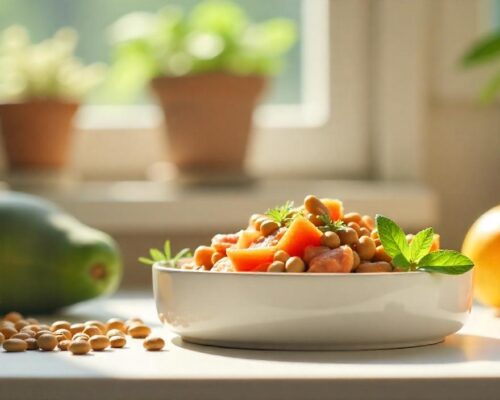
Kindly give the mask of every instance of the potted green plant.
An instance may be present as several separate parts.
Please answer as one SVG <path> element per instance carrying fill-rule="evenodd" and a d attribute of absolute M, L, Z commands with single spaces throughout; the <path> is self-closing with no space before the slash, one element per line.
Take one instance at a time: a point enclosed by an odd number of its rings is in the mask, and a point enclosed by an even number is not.
<path fill-rule="evenodd" d="M 168 7 L 155 14 L 139 13 L 129 14 L 116 21 L 110 30 L 115 49 L 111 77 L 118 89 L 131 88 L 136 89 L 149 84 L 163 109 L 170 147 L 170 159 L 181 172 L 242 172 L 252 121 L 252 113 L 266 85 L 268 76 L 277 73 L 283 64 L 283 57 L 293 44 L 296 36 L 293 22 L 281 18 L 273 19 L 260 23 L 252 23 L 241 8 L 232 2 L 216 0 L 200 1 L 187 15 L 175 7 Z"/>
<path fill-rule="evenodd" d="M 100 81 L 104 73 L 102 64 L 83 66 L 73 54 L 77 39 L 76 33 L 68 28 L 61 29 L 51 38 L 36 44 L 31 44 L 27 30 L 19 26 L 11 26 L 0 33 L 0 127 L 8 165 L 12 170 L 41 169 L 58 170 L 67 164 L 72 139 L 72 120 L 79 107 L 79 103 L 83 96 Z"/>

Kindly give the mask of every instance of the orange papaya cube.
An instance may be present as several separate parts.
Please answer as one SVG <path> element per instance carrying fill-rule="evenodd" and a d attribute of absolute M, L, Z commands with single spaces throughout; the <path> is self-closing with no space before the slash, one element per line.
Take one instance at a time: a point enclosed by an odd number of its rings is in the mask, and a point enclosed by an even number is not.
<path fill-rule="evenodd" d="M 247 229 L 249 230 L 243 230 L 240 232 L 238 241 L 236 244 L 236 248 L 239 249 L 245 249 L 249 247 L 253 243 L 254 243 L 257 238 L 261 236 L 260 232 L 252 229 Z"/>
<path fill-rule="evenodd" d="M 261 248 L 233 249 L 227 249 L 227 254 L 236 271 L 243 272 L 266 272 L 268 267 L 273 261 L 273 259 L 276 248 L 274 247 L 263 247 Z"/>
<path fill-rule="evenodd" d="M 436 251 L 440 249 L 440 235 L 438 234 L 434 234 L 431 246 L 429 251 L 431 252 Z"/>
<path fill-rule="evenodd" d="M 343 208 L 343 204 L 340 200 L 336 199 L 332 199 L 326 198 L 325 199 L 321 199 L 322 203 L 326 206 L 329 211 L 330 218 L 335 221 L 338 220 L 342 219 L 344 214 Z"/>
<path fill-rule="evenodd" d="M 278 243 L 277 248 L 285 251 L 291 256 L 297 256 L 303 258 L 304 254 L 305 248 L 309 246 L 319 246 L 321 241 L 322 233 L 318 228 L 303 216 L 298 216 L 291 224 L 288 229 Z"/>

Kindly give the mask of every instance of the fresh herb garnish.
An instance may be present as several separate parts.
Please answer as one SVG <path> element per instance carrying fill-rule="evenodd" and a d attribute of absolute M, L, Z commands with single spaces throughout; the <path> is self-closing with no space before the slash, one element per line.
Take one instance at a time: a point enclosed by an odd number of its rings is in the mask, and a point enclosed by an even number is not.
<path fill-rule="evenodd" d="M 265 212 L 265 215 L 277 223 L 281 226 L 288 226 L 293 220 L 298 213 L 293 209 L 294 203 L 293 201 L 288 201 L 283 205 L 279 206 L 269 209 Z"/>
<path fill-rule="evenodd" d="M 392 263 L 399 268 L 406 270 L 418 270 L 430 272 L 437 272 L 454 275 L 458 274 L 462 274 L 473 268 L 474 264 L 470 259 L 459 252 L 451 250 L 441 250 L 430 252 L 434 233 L 432 228 L 425 229 L 417 233 L 409 244 L 406 238 L 404 231 L 393 221 L 388 218 L 377 214 L 376 219 L 377 228 L 380 240 L 387 254 L 392 257 Z"/>
<path fill-rule="evenodd" d="M 173 267 L 177 267 L 177 264 L 180 259 L 186 257 L 191 257 L 192 255 L 190 249 L 186 248 L 183 249 L 174 255 L 172 257 L 171 245 L 169 240 L 166 240 L 165 242 L 163 251 L 159 250 L 155 248 L 150 249 L 150 253 L 151 259 L 146 257 L 139 257 L 138 261 L 142 263 L 147 265 L 151 265 L 157 262 L 169 263 Z"/>
<path fill-rule="evenodd" d="M 337 221 L 332 220 L 330 216 L 327 214 L 321 214 L 323 215 L 318 215 L 318 217 L 323 224 L 323 225 L 319 226 L 318 228 L 323 231 L 330 231 L 335 232 L 339 230 L 343 229 L 347 226 L 346 225 L 342 220 L 335 220 Z"/>

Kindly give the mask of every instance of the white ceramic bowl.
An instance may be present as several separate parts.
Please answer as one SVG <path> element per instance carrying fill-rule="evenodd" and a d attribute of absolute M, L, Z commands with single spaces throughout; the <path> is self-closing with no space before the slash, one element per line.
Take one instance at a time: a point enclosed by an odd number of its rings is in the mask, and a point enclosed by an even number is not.
<path fill-rule="evenodd" d="M 358 274 L 306 274 L 242 273 L 205 272 L 174 269 L 157 264 L 153 268 L 153 286 L 159 318 L 169 329 L 178 334 L 186 341 L 202 344 L 243 348 L 309 350 L 326 349 L 337 350 L 374 349 L 408 347 L 437 343 L 463 326 L 472 304 L 472 273 L 455 276 L 419 272 Z"/>

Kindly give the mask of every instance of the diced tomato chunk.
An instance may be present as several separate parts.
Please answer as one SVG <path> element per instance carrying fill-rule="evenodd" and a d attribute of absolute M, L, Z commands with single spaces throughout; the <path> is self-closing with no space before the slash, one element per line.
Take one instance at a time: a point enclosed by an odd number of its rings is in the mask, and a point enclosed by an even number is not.
<path fill-rule="evenodd" d="M 440 249 L 440 235 L 438 234 L 434 234 L 433 239 L 430 250 L 430 252 L 432 252 L 436 251 Z"/>
<path fill-rule="evenodd" d="M 267 271 L 268 266 L 272 263 L 274 254 L 277 248 L 273 247 L 263 247 L 261 248 L 235 249 L 231 248 L 227 250 L 227 254 L 233 265 L 236 271 L 245 272 L 263 272 Z"/>
<path fill-rule="evenodd" d="M 303 258 L 304 253 L 306 246 L 319 246 L 321 241 L 322 232 L 313 224 L 305 218 L 300 216 L 293 221 L 288 229 L 278 243 L 277 248 L 286 251 L 291 256 L 297 256 Z"/>
<path fill-rule="evenodd" d="M 343 204 L 340 200 L 336 199 L 324 198 L 326 199 L 321 199 L 322 203 L 328 208 L 330 217 L 333 221 L 342 219 L 344 214 L 343 209 Z"/>

